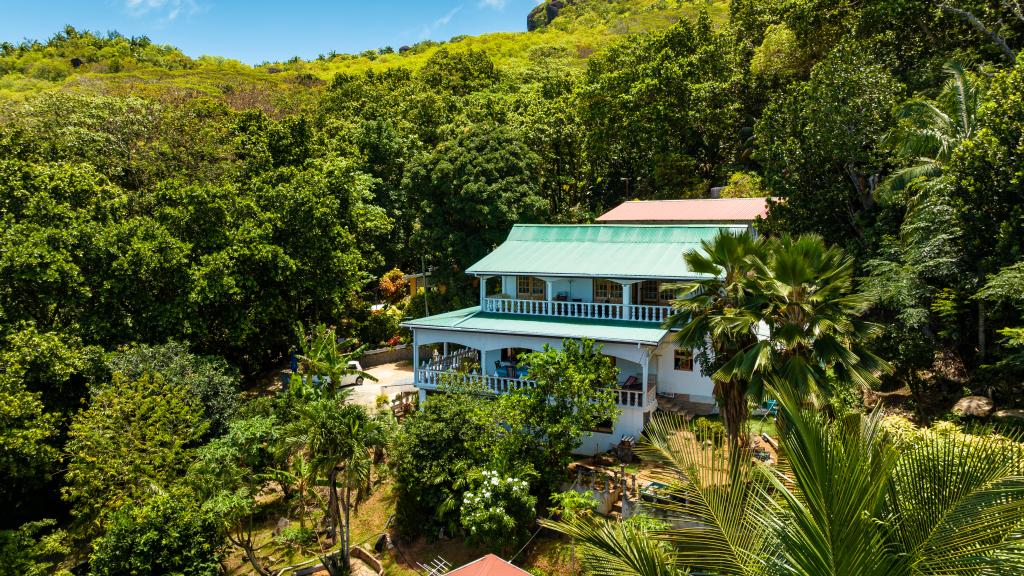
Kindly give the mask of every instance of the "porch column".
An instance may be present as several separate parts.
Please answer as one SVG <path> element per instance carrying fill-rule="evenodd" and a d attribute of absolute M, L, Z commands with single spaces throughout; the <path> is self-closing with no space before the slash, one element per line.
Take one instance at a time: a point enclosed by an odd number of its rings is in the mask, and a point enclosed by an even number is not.
<path fill-rule="evenodd" d="M 418 377 L 420 368 L 419 361 L 419 347 L 417 335 L 417 331 L 415 329 L 412 331 L 413 340 L 412 344 L 413 348 L 413 358 L 414 380 L 414 385 L 418 385 L 419 381 L 420 381 Z"/>
<path fill-rule="evenodd" d="M 552 312 L 552 301 L 554 296 L 553 291 L 554 284 L 553 280 L 545 279 L 546 289 L 545 299 L 546 301 L 546 314 L 551 316 Z"/>
<path fill-rule="evenodd" d="M 642 412 L 645 411 L 648 405 L 648 396 L 649 363 L 650 357 L 649 351 L 645 350 L 643 354 L 641 363 L 642 369 Z"/>
<path fill-rule="evenodd" d="M 486 292 L 486 284 L 490 276 L 479 276 L 479 290 L 480 304 L 482 310 L 487 295 Z"/>
<path fill-rule="evenodd" d="M 449 345 L 447 341 L 446 340 L 443 344 L 443 356 L 446 357 L 449 355 Z"/>
<path fill-rule="evenodd" d="M 628 320 L 633 320 L 633 315 L 631 309 L 632 285 L 638 281 L 632 280 L 627 281 L 619 280 L 614 280 L 622 286 L 623 292 L 622 302 L 623 310 L 622 318 Z"/>

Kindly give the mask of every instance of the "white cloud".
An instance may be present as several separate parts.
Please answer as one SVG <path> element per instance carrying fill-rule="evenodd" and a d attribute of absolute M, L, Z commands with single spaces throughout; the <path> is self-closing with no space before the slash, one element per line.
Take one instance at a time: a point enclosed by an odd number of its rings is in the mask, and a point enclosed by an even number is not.
<path fill-rule="evenodd" d="M 425 39 L 439 29 L 448 25 L 457 13 L 463 9 L 463 5 L 459 5 L 444 15 L 438 18 L 429 24 L 423 26 L 420 35 L 421 39 Z"/>
<path fill-rule="evenodd" d="M 173 21 L 183 14 L 186 15 L 192 15 L 200 11 L 200 7 L 195 0 L 124 0 L 124 5 L 128 12 L 134 16 L 139 17 L 150 15 L 154 15 L 159 16 L 162 21 L 168 22 Z"/>

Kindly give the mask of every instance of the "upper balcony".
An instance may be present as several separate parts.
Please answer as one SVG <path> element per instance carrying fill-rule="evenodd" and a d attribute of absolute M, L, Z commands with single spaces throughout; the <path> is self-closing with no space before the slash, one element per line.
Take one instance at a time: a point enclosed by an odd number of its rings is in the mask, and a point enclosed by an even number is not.
<path fill-rule="evenodd" d="M 545 316 L 553 317 L 632 321 L 660 323 L 673 313 L 669 305 L 633 304 L 555 300 L 524 300 L 494 297 L 484 297 L 481 302 L 481 312 Z"/>
<path fill-rule="evenodd" d="M 466 272 L 480 279 L 480 305 L 482 313 L 540 316 L 569 319 L 615 320 L 656 324 L 663 322 L 672 312 L 670 302 L 678 296 L 669 286 L 682 281 L 703 278 L 704 274 L 690 270 L 683 257 L 688 251 L 699 250 L 723 230 L 746 230 L 744 226 L 690 224 L 684 225 L 516 225 L 502 244 L 482 259 L 467 268 Z"/>

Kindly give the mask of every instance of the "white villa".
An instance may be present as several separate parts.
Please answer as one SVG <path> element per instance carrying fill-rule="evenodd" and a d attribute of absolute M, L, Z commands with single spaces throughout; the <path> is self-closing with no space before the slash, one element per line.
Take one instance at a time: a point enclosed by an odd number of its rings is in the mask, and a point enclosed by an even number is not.
<path fill-rule="evenodd" d="M 660 402 L 663 406 L 685 405 L 692 411 L 713 412 L 712 380 L 702 375 L 691 350 L 676 347 L 672 332 L 661 325 L 671 313 L 669 302 L 673 297 L 663 286 L 698 277 L 688 270 L 681 255 L 700 246 L 701 240 L 710 240 L 721 229 L 746 231 L 745 224 L 632 225 L 515 225 L 504 243 L 466 271 L 479 279 L 480 305 L 403 323 L 413 332 L 415 377 L 421 402 L 438 389 L 442 374 L 469 360 L 479 367 L 467 377 L 478 380 L 497 395 L 531 384 L 517 358 L 520 353 L 539 350 L 546 344 L 559 349 L 564 338 L 593 339 L 619 370 L 618 381 L 607 383 L 616 393 L 621 414 L 616 422 L 597 429 L 579 451 L 590 454 L 608 450 L 626 436 L 638 437 Z"/>

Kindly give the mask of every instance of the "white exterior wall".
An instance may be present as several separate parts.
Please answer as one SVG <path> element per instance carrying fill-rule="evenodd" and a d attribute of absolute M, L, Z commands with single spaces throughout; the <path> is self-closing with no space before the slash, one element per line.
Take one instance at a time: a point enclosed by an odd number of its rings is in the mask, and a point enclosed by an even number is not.
<path fill-rule="evenodd" d="M 505 348 L 527 348 L 540 351 L 545 343 L 556 349 L 562 349 L 561 339 L 518 335 L 466 332 L 438 329 L 415 329 L 415 341 L 421 346 L 445 342 L 469 347 L 481 351 L 485 373 L 492 373 L 495 359 L 500 359 L 501 350 Z M 605 451 L 618 444 L 622 436 L 631 436 L 638 440 L 643 432 L 644 420 L 644 410 L 640 407 L 620 407 L 620 415 L 616 421 L 611 434 L 597 433 L 584 437 L 576 453 L 590 455 Z M 630 344 L 611 342 L 601 342 L 603 353 L 616 357 L 616 362 L 620 369 L 620 382 L 633 373 L 640 374 L 645 353 L 650 353 L 651 348 Z M 425 400 L 425 390 L 420 389 L 421 402 Z"/>
<path fill-rule="evenodd" d="M 692 371 L 678 371 L 674 369 L 674 353 L 676 346 L 669 339 L 661 343 L 656 352 L 656 356 L 651 361 L 657 365 L 657 384 L 659 393 L 682 394 L 689 395 L 692 402 L 713 404 L 715 400 L 713 394 L 713 384 L 710 378 L 702 375 L 699 360 L 694 359 L 694 367 Z"/>

